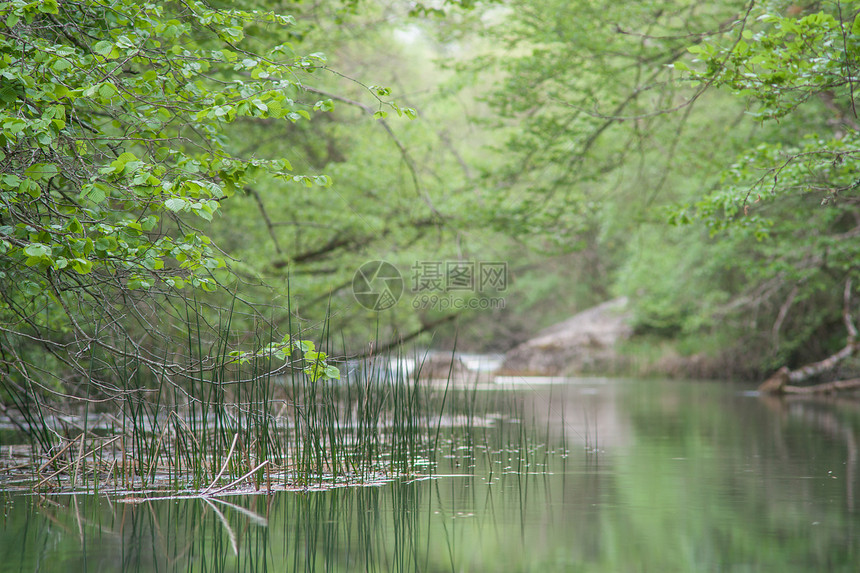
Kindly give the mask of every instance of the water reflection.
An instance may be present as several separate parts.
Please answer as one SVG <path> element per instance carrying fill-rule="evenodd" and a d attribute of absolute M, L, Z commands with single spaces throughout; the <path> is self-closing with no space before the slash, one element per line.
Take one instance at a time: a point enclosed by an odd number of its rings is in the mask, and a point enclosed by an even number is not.
<path fill-rule="evenodd" d="M 763 400 L 727 385 L 596 381 L 526 386 L 503 398 L 486 391 L 480 400 L 501 400 L 517 414 L 479 426 L 440 448 L 439 477 L 393 482 L 374 487 L 203 500 L 188 499 L 134 503 L 94 496 L 6 498 L 0 533 L 0 571 L 297 571 L 811 571 L 855 571 L 857 558 L 855 498 L 859 407 L 853 402 Z"/>

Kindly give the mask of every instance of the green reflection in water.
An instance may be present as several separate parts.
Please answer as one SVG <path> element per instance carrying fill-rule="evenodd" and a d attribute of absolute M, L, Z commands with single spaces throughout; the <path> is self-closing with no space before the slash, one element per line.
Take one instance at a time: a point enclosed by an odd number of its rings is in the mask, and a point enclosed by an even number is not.
<path fill-rule="evenodd" d="M 439 472 L 456 475 L 370 487 L 213 500 L 187 499 L 130 504 L 95 496 L 6 498 L 0 532 L 0 571 L 206 571 L 820 571 L 855 571 L 857 558 L 855 496 L 860 408 L 853 402 L 765 401 L 726 385 L 598 381 L 560 386 L 524 386 L 514 400 L 521 422 L 499 421 L 487 428 L 474 428 L 470 443 L 489 446 L 469 449 L 465 439 L 440 447 Z M 524 447 L 527 432 L 556 449 Z"/>

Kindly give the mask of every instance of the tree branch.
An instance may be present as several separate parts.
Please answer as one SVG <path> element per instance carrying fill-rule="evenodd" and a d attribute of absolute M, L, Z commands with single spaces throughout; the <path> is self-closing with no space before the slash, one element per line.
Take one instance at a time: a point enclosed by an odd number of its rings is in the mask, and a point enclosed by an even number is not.
<path fill-rule="evenodd" d="M 265 223 L 270 236 L 273 242 L 277 254 L 282 256 L 282 252 L 271 221 L 264 206 L 261 198 L 257 190 L 250 187 L 246 187 L 245 190 L 252 195 L 255 199 Z"/>

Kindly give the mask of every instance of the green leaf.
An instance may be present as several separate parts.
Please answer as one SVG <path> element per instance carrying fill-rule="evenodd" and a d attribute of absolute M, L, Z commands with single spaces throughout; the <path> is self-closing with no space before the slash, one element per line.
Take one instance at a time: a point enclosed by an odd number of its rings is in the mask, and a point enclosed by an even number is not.
<path fill-rule="evenodd" d="M 113 48 L 113 44 L 109 42 L 103 40 L 98 42 L 93 46 L 93 50 L 97 53 L 103 56 L 107 57 L 111 52 Z"/>
<path fill-rule="evenodd" d="M 95 240 L 94 243 L 95 250 L 105 252 L 116 251 L 119 247 L 118 243 L 115 237 L 111 236 L 101 237 Z"/>
<path fill-rule="evenodd" d="M 157 227 L 159 219 L 156 215 L 151 215 L 141 220 L 141 229 L 144 231 L 149 232 L 153 231 Z"/>
<path fill-rule="evenodd" d="M 103 98 L 107 99 L 111 99 L 118 94 L 118 90 L 112 83 L 108 82 L 104 82 L 99 86 L 98 91 L 99 95 Z"/>
<path fill-rule="evenodd" d="M 113 166 L 113 171 L 118 173 L 123 171 L 125 167 L 129 162 L 136 161 L 137 157 L 133 153 L 127 152 L 123 152 L 110 164 L 112 168 Z"/>
<path fill-rule="evenodd" d="M 27 194 L 34 199 L 38 199 L 41 195 L 41 187 L 34 181 L 30 179 L 24 179 L 19 187 L 19 192 Z"/>
<path fill-rule="evenodd" d="M 42 1 L 37 3 L 39 12 L 43 13 L 52 14 L 58 14 L 58 4 L 57 0 L 40 0 Z"/>
<path fill-rule="evenodd" d="M 60 58 L 56 60 L 54 64 L 52 65 L 52 69 L 56 72 L 62 72 L 67 70 L 71 68 L 71 64 L 68 60 Z"/>
<path fill-rule="evenodd" d="M 305 340 L 299 340 L 294 343 L 295 347 L 299 349 L 304 353 L 311 352 L 315 350 L 315 345 L 313 341 Z"/>
<path fill-rule="evenodd" d="M 127 287 L 132 290 L 147 289 L 151 288 L 152 284 L 148 278 L 139 275 L 135 275 L 130 278 L 127 283 Z"/>
<path fill-rule="evenodd" d="M 20 284 L 21 292 L 25 295 L 29 297 L 35 297 L 42 294 L 43 290 L 42 286 L 34 282 L 30 281 L 22 281 Z"/>
<path fill-rule="evenodd" d="M 12 84 L 8 84 L 1 87 L 0 90 L 0 101 L 7 103 L 11 103 L 16 101 L 19 97 L 19 93 Z"/>
<path fill-rule="evenodd" d="M 9 173 L 0 176 L 0 182 L 2 182 L 4 188 L 11 189 L 17 189 L 20 185 L 22 181 L 17 175 Z"/>
<path fill-rule="evenodd" d="M 73 269 L 80 274 L 87 274 L 91 272 L 93 265 L 89 260 L 81 258 L 75 258 L 70 261 Z"/>
<path fill-rule="evenodd" d="M 84 232 L 84 228 L 82 224 L 78 220 L 76 217 L 72 217 L 69 221 L 66 226 L 66 230 L 71 233 L 79 234 Z"/>
<path fill-rule="evenodd" d="M 164 202 L 164 206 L 169 210 L 175 212 L 183 211 L 188 209 L 188 204 L 186 200 L 182 198 L 174 198 L 169 199 Z"/>
<path fill-rule="evenodd" d="M 88 199 L 98 204 L 104 201 L 110 192 L 110 188 L 99 182 L 91 184 L 87 184 L 83 186 L 80 195 L 81 199 Z"/>
<path fill-rule="evenodd" d="M 16 134 L 22 132 L 30 124 L 26 121 L 21 119 L 14 118 L 10 118 L 3 121 L 3 129 L 7 131 L 12 134 Z"/>
<path fill-rule="evenodd" d="M 24 253 L 30 257 L 35 257 L 50 256 L 52 252 L 51 248 L 49 246 L 39 243 L 31 243 L 23 249 Z"/>
<path fill-rule="evenodd" d="M 56 164 L 50 163 L 37 163 L 32 165 L 25 170 L 25 174 L 32 179 L 37 181 L 40 180 L 47 180 L 59 174 L 59 170 Z"/>
<path fill-rule="evenodd" d="M 143 260 L 143 266 L 149 270 L 154 271 L 162 269 L 164 267 L 164 263 L 161 259 L 157 258 L 147 258 Z"/>

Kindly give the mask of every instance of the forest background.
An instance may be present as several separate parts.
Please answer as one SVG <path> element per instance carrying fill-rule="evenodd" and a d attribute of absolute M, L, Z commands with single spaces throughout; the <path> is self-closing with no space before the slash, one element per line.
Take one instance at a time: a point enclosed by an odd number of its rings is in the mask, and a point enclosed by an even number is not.
<path fill-rule="evenodd" d="M 636 333 L 626 349 L 646 366 L 670 357 L 696 357 L 697 376 L 762 378 L 780 366 L 795 367 L 854 346 L 853 317 L 858 270 L 858 128 L 854 91 L 860 54 L 860 2 L 601 2 L 574 0 L 422 3 L 384 0 L 196 2 L 17 0 L 0 3 L 0 374 L 4 400 L 41 393 L 63 398 L 120 392 L 130 367 L 192 379 L 226 355 L 239 362 L 266 356 L 320 378 L 336 378 L 342 357 L 380 351 L 404 340 L 426 347 L 503 352 L 546 326 L 611 297 L 629 297 Z M 380 311 L 361 304 L 354 294 L 356 271 L 372 260 L 392 263 L 404 279 L 399 303 Z M 418 288 L 438 264 L 504 264 L 504 284 L 427 293 Z"/>

